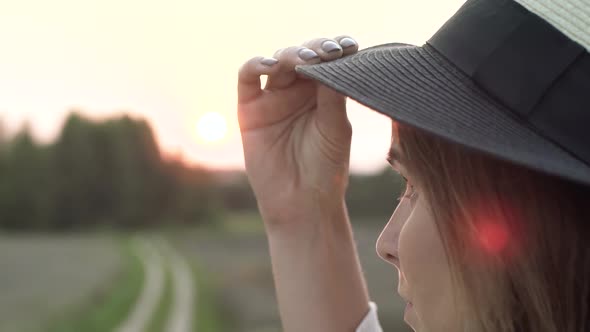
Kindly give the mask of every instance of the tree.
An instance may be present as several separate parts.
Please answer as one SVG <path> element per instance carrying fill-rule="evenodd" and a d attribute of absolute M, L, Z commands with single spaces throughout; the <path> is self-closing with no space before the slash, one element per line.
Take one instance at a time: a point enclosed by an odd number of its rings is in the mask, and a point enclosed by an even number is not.
<path fill-rule="evenodd" d="M 21 229 L 33 227 L 41 227 L 46 225 L 46 215 L 51 213 L 51 197 L 48 184 L 48 174 L 45 151 L 34 142 L 31 136 L 29 127 L 26 125 L 3 149 L 1 180 L 3 184 L 0 188 L 0 220 L 3 227 L 10 229 Z"/>
<path fill-rule="evenodd" d="M 392 213 L 398 202 L 396 200 L 400 195 L 404 187 L 404 180 L 397 174 L 388 167 L 374 175 L 352 175 L 350 178 L 349 188 L 346 197 L 349 211 L 352 216 L 386 218 Z"/>

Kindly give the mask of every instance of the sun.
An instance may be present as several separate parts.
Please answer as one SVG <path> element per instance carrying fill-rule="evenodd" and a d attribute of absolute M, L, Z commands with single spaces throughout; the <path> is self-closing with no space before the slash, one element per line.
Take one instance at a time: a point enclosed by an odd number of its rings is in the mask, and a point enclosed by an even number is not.
<path fill-rule="evenodd" d="M 226 136 L 227 132 L 227 124 L 226 120 L 224 116 L 217 112 L 210 112 L 202 115 L 198 120 L 196 125 L 196 129 L 198 136 L 202 139 L 207 142 L 216 142 L 222 140 Z"/>

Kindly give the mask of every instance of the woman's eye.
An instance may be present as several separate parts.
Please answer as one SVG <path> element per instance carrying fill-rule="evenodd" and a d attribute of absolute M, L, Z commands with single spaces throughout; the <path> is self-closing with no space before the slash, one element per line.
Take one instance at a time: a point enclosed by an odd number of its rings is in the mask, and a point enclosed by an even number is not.
<path fill-rule="evenodd" d="M 414 189 L 413 185 L 409 184 L 408 183 L 405 195 L 402 197 L 410 198 L 410 199 L 414 197 L 416 193 Z"/>
<path fill-rule="evenodd" d="M 402 198 L 407 198 L 411 199 L 415 197 L 416 193 L 415 189 L 414 191 L 414 186 L 410 183 L 408 181 L 403 175 L 402 177 L 406 183 L 404 192 L 402 194 L 398 199 L 399 200 Z"/>

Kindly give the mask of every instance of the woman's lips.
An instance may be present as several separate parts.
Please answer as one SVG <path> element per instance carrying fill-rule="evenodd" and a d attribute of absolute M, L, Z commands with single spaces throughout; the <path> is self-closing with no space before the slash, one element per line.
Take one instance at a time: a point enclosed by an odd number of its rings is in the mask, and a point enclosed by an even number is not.
<path fill-rule="evenodd" d="M 411 302 L 407 302 L 407 304 L 405 308 L 404 315 L 405 316 L 407 315 L 410 310 L 412 310 L 413 306 Z"/>
<path fill-rule="evenodd" d="M 407 304 L 404 312 L 404 316 L 403 318 L 406 323 L 411 327 L 413 327 L 412 324 L 412 323 L 414 319 L 413 305 L 411 302 L 407 302 Z"/>

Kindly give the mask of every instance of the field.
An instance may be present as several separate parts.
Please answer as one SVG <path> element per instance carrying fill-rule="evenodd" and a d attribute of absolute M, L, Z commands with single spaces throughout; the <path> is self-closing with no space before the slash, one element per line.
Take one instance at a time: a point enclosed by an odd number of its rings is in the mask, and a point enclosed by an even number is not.
<path fill-rule="evenodd" d="M 92 296 L 100 295 L 101 291 L 109 288 L 122 269 L 122 258 L 118 241 L 111 236 L 93 235 L 10 235 L 2 234 L 0 238 L 0 331 L 43 331 L 48 322 L 56 320 L 81 304 L 92 301 Z"/>
<path fill-rule="evenodd" d="M 197 229 L 175 233 L 175 243 L 179 249 L 189 260 L 205 267 L 209 277 L 214 279 L 219 310 L 232 323 L 223 330 L 228 332 L 249 331 L 259 331 L 263 332 L 280 331 L 280 325 L 274 291 L 267 242 L 256 216 L 245 216 L 235 216 L 227 220 L 225 232 Z M 397 271 L 376 256 L 375 243 L 383 223 L 361 220 L 354 223 L 355 238 L 369 288 L 371 299 L 376 302 L 379 308 L 379 315 L 384 331 L 411 331 L 403 321 L 404 305 L 397 294 Z"/>
<path fill-rule="evenodd" d="M 274 292 L 267 243 L 258 217 L 250 215 L 228 217 L 222 228 L 197 228 L 169 229 L 132 236 L 119 234 L 59 235 L 0 235 L 0 331 L 18 331 L 29 332 L 120 331 L 124 323 L 135 325 L 137 331 L 256 332 L 281 331 Z M 385 331 L 409 331 L 402 319 L 403 305 L 396 294 L 397 272 L 377 257 L 374 247 L 380 228 L 376 222 L 355 222 L 355 235 L 372 300 L 378 303 L 380 319 Z M 144 294 L 147 283 L 160 286 L 151 288 L 151 295 Z M 143 312 L 137 308 L 139 302 L 143 302 Z"/>

